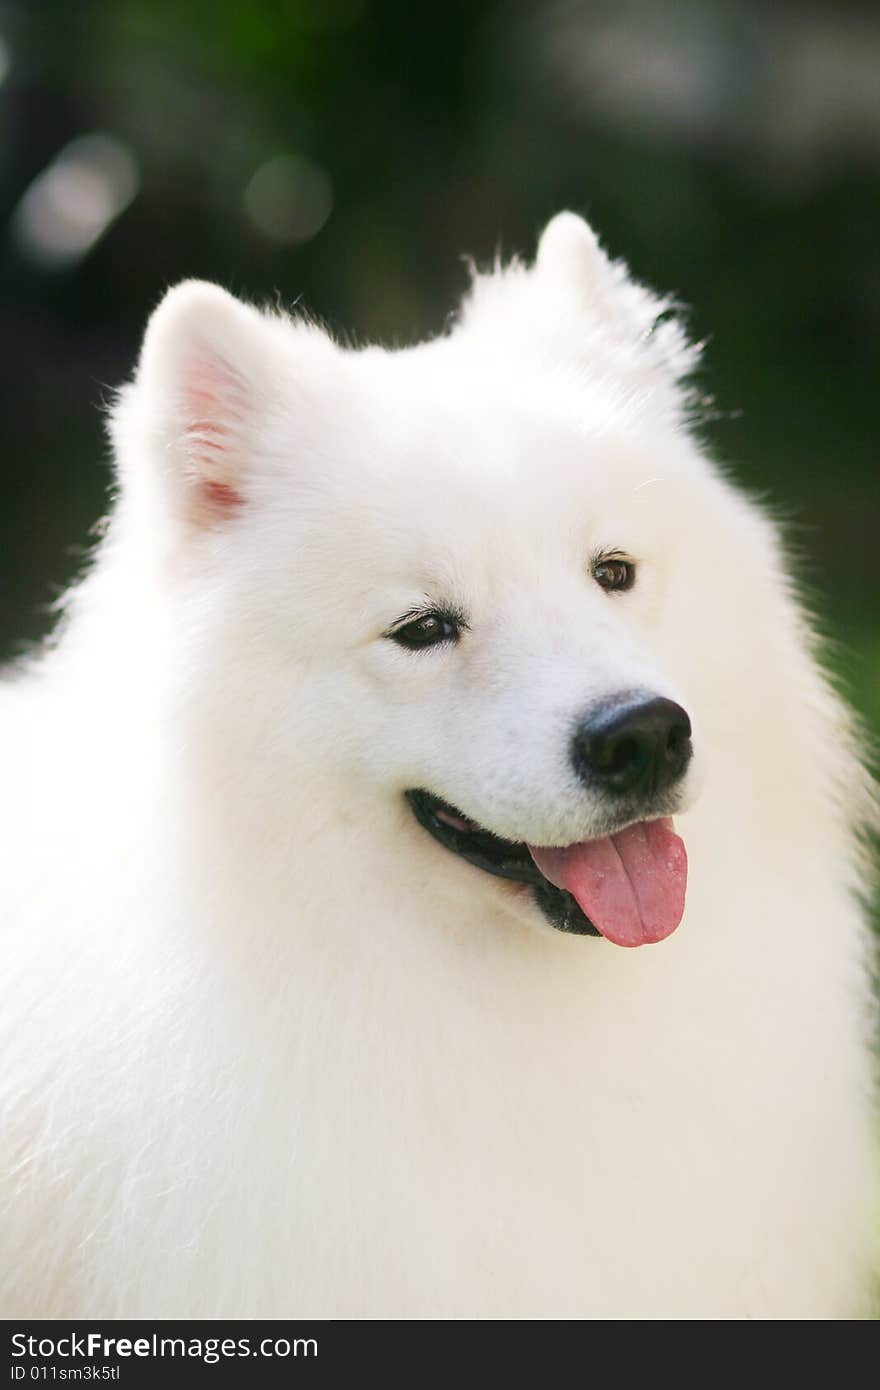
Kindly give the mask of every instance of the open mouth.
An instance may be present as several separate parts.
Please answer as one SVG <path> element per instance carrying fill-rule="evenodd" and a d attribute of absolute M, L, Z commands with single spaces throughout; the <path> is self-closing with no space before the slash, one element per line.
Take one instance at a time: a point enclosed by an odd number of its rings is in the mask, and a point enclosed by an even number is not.
<path fill-rule="evenodd" d="M 602 935 L 569 892 L 552 884 L 539 870 L 526 844 L 500 839 L 439 798 L 423 790 L 409 790 L 405 794 L 417 820 L 441 845 L 488 873 L 527 885 L 532 889 L 535 901 L 552 926 L 558 930 L 575 934 L 597 936 Z"/>
<path fill-rule="evenodd" d="M 687 874 L 687 854 L 668 817 L 630 823 L 611 835 L 558 848 L 505 840 L 491 833 L 456 808 L 424 790 L 410 790 L 404 793 L 417 820 L 441 845 L 484 872 L 529 886 L 540 910 L 555 929 L 571 934 L 602 936 L 619 946 L 632 947 L 660 941 L 676 929 L 683 915 Z"/>

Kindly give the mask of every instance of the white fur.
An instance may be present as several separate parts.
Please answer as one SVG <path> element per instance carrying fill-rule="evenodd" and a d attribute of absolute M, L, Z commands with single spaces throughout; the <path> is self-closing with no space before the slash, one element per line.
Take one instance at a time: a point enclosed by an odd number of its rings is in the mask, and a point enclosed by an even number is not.
<path fill-rule="evenodd" d="M 869 803 L 843 711 L 816 668 L 772 524 L 708 462 L 688 427 L 687 375 L 695 359 L 674 319 L 651 329 L 664 306 L 607 261 L 585 223 L 565 213 L 546 230 L 536 263 L 479 276 L 452 332 L 415 349 L 342 351 L 315 326 L 257 312 L 211 286 L 189 282 L 171 291 L 151 319 L 137 375 L 113 415 L 120 490 L 91 571 L 69 597 L 56 644 L 1 688 L 3 995 L 2 1314 L 50 1317 L 848 1318 L 867 1311 L 873 1194 L 868 948 L 855 835 Z M 643 686 L 684 702 L 694 720 L 696 756 L 678 825 L 689 849 L 690 881 L 685 922 L 670 940 L 634 951 L 550 930 L 526 891 L 479 872 L 439 847 L 412 818 L 401 792 L 424 785 L 506 837 L 558 845 L 602 833 L 603 808 L 568 771 L 571 723 L 602 695 Z M 456 646 L 407 653 L 383 633 L 424 598 L 464 607 L 471 627 Z M 606 595 L 590 577 L 590 555 L 613 546 L 638 559 L 638 583 L 627 595 Z"/>

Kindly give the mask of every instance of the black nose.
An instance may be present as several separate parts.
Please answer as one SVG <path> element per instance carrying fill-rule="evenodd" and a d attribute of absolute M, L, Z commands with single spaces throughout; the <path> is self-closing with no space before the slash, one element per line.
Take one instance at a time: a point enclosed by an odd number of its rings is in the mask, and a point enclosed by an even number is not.
<path fill-rule="evenodd" d="M 572 758 L 579 777 L 590 786 L 617 793 L 635 793 L 652 796 L 667 788 L 683 775 L 692 755 L 690 719 L 684 709 L 669 699 L 636 697 L 623 703 L 616 701 L 594 712 L 577 730 L 572 747 Z"/>

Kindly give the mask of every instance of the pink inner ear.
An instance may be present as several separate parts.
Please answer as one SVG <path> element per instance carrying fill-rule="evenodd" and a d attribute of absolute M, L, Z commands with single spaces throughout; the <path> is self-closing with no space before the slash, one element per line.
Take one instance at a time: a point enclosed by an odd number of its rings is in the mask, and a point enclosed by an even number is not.
<path fill-rule="evenodd" d="M 231 515 L 236 509 L 242 505 L 244 500 L 241 494 L 230 485 L 216 480 L 204 479 L 197 486 L 199 500 L 203 506 L 210 509 L 215 516 Z"/>
<path fill-rule="evenodd" d="M 183 436 L 187 470 L 193 490 L 192 500 L 196 519 L 205 524 L 231 516 L 243 503 L 244 499 L 239 487 L 239 478 L 243 457 L 243 438 L 246 416 L 246 388 L 241 376 L 225 360 L 208 351 L 192 359 L 184 369 L 183 390 L 184 425 Z"/>

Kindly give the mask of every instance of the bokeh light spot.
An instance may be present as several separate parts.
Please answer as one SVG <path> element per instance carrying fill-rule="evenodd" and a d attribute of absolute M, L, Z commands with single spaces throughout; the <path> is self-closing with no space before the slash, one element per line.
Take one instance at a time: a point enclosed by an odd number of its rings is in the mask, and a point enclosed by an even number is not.
<path fill-rule="evenodd" d="M 333 192 L 330 177 L 320 166 L 300 155 L 285 153 L 270 158 L 257 169 L 244 191 L 245 209 L 253 225 L 268 239 L 281 244 L 301 243 L 315 236 L 325 224 L 333 208 Z"/>
<path fill-rule="evenodd" d="M 76 138 L 63 148 L 49 166 L 33 180 L 22 196 L 12 216 L 12 236 L 22 256 L 44 269 L 64 269 L 81 260 L 94 246 L 135 197 L 139 186 L 139 174 L 134 156 L 118 139 L 102 133 L 93 133 Z"/>

